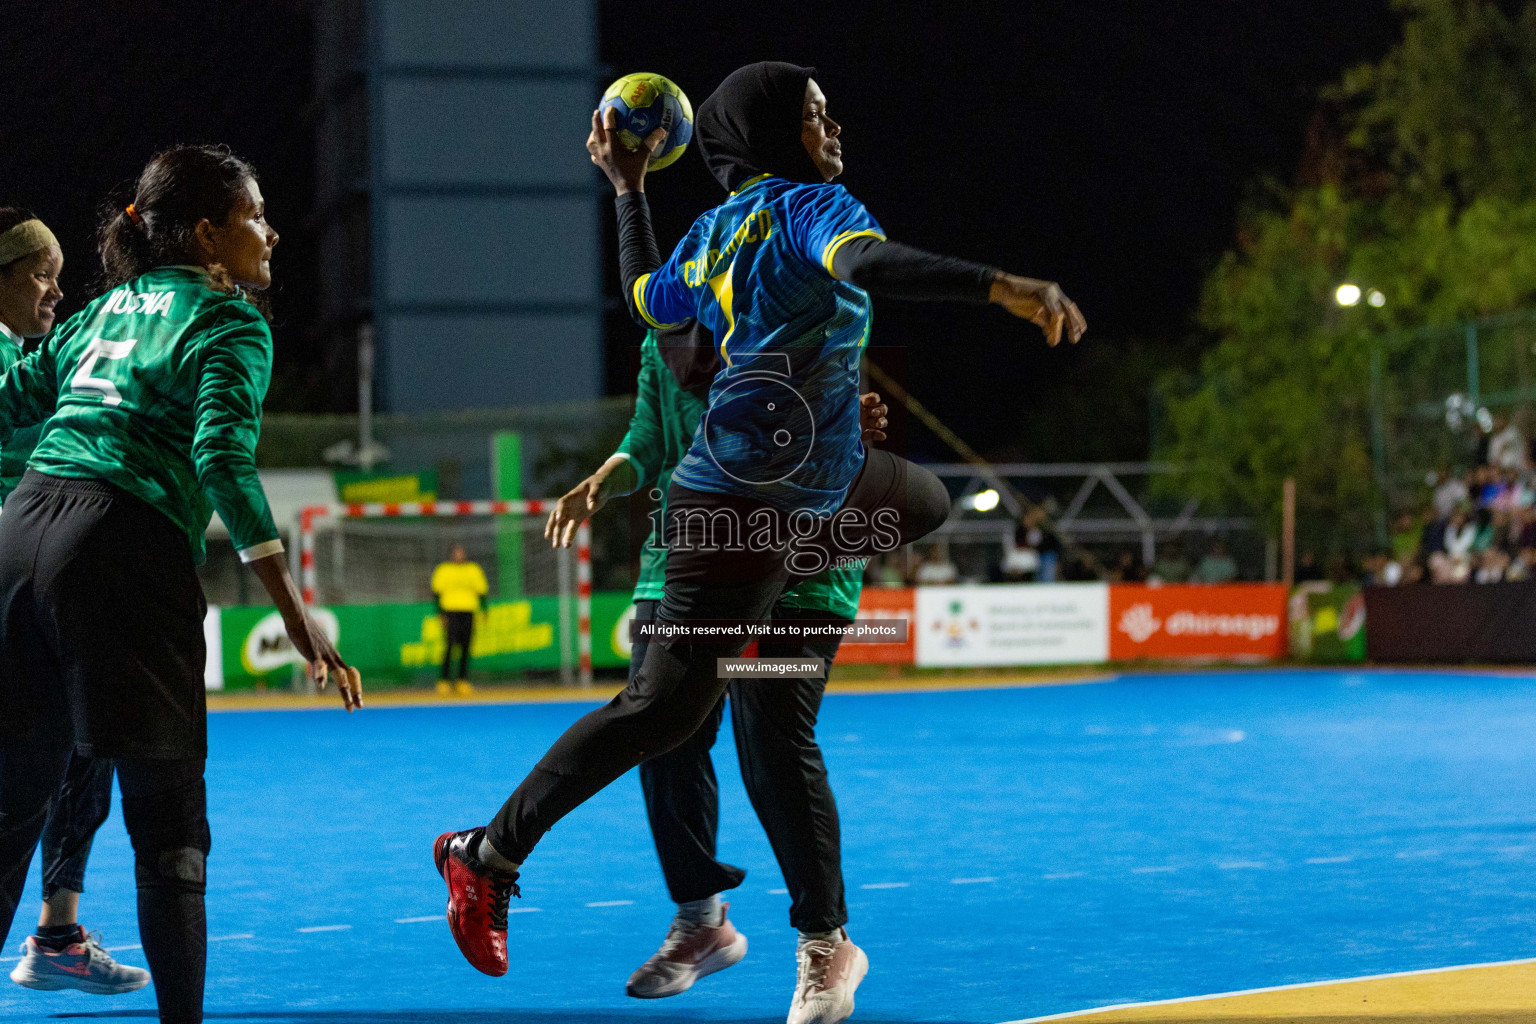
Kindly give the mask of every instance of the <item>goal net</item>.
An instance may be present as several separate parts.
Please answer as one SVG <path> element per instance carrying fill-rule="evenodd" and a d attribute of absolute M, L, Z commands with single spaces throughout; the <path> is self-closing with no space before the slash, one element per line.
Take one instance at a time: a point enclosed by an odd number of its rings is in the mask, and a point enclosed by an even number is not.
<path fill-rule="evenodd" d="M 548 505 L 541 501 L 438 502 L 312 506 L 301 511 L 298 572 L 306 604 L 327 606 L 434 601 L 430 586 L 433 568 L 450 558 L 455 545 L 464 547 L 468 559 L 480 565 L 487 576 L 491 603 L 544 598 L 558 601 L 558 643 L 562 678 L 579 680 L 584 686 L 591 681 L 590 602 L 590 527 L 583 522 L 572 549 L 554 549 L 542 535 Z"/>

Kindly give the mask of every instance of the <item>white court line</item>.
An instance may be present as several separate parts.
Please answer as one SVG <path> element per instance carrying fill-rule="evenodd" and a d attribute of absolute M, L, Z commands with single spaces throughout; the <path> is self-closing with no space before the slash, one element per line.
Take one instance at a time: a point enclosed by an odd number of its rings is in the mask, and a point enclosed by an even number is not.
<path fill-rule="evenodd" d="M 950 884 L 960 885 L 971 884 L 982 884 L 996 882 L 997 878 L 990 876 L 982 876 L 984 877 L 960 878 L 954 878 L 950 880 Z"/>
<path fill-rule="evenodd" d="M 868 883 L 860 885 L 860 889 L 869 890 L 894 889 L 908 887 L 910 883 L 904 882 L 882 882 L 880 883 Z"/>
<path fill-rule="evenodd" d="M 624 906 L 634 905 L 634 900 L 613 900 L 611 901 L 598 901 L 586 903 L 585 906 L 589 908 L 598 908 Z"/>
<path fill-rule="evenodd" d="M 1263 869 L 1268 866 L 1263 862 L 1251 861 L 1236 861 L 1221 863 L 1217 866 L 1222 870 Z"/>
<path fill-rule="evenodd" d="M 1177 871 L 1177 868 L 1173 866 L 1156 866 L 1154 867 L 1140 867 L 1131 869 L 1133 874 L 1143 874 L 1166 873 Z"/>
<path fill-rule="evenodd" d="M 1332 857 L 1315 857 L 1306 859 L 1305 863 L 1311 865 L 1337 864 L 1351 862 L 1354 858 L 1351 856 L 1334 856 Z"/>
<path fill-rule="evenodd" d="M 1094 1008 L 1003 1022 L 1001 1024 L 1038 1024 L 1042 1022 L 1064 1020 L 1120 1010 L 1166 1006 L 1209 1001 L 1232 997 L 1301 990 L 1350 983 L 1422 976 L 1481 968 L 1526 965 L 1536 963 L 1536 957 L 1512 960 L 1470 964 L 1338 979 L 1323 980 L 1163 1000 L 1108 1005 Z"/>
<path fill-rule="evenodd" d="M 103 947 L 104 951 L 109 952 L 136 950 L 143 949 L 142 944 L 125 944 L 123 945 L 116 945 L 112 947 Z"/>
<path fill-rule="evenodd" d="M 251 939 L 255 937 L 254 933 L 237 933 L 227 935 L 212 937 L 207 940 L 210 942 L 227 941 L 236 940 Z"/>
<path fill-rule="evenodd" d="M 440 913 L 432 915 L 394 919 L 394 923 L 403 924 L 419 923 L 445 920 L 445 915 Z"/>
<path fill-rule="evenodd" d="M 348 924 L 331 925 L 304 927 L 296 929 L 297 932 L 307 934 L 312 933 L 342 931 L 351 929 L 353 926 Z"/>
<path fill-rule="evenodd" d="M 788 894 L 787 888 L 778 888 L 767 890 L 767 893 L 773 895 L 779 895 Z"/>
<path fill-rule="evenodd" d="M 1085 874 L 1082 872 L 1067 872 L 1063 873 L 1043 874 L 1042 878 L 1046 880 L 1061 880 L 1081 877 Z"/>

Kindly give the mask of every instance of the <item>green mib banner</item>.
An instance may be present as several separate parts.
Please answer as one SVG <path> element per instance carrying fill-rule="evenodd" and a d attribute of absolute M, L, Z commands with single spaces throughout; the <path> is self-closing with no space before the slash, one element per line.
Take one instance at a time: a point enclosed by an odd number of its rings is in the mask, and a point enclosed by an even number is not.
<path fill-rule="evenodd" d="M 1330 664 L 1366 661 L 1365 604 L 1362 589 L 1357 584 L 1302 583 L 1293 589 L 1289 601 L 1289 633 L 1292 656 L 1299 660 Z"/>
<path fill-rule="evenodd" d="M 316 618 L 337 643 L 344 657 L 367 678 L 407 681 L 420 677 L 435 677 L 444 655 L 443 621 L 430 603 L 410 604 L 344 605 L 315 609 Z M 561 667 L 559 598 L 536 597 L 519 600 L 492 601 L 483 613 L 478 613 L 471 651 L 473 676 L 486 681 L 527 671 L 555 671 Z M 218 610 L 224 689 L 251 688 L 260 680 L 277 687 L 286 686 L 298 656 L 285 632 L 280 616 L 271 608 L 234 607 Z M 628 663 L 627 624 L 632 608 L 628 593 L 598 593 L 593 595 L 593 666 L 620 667 Z M 573 636 L 568 644 L 573 662 L 576 645 Z M 574 606 L 569 616 L 574 630 Z"/>

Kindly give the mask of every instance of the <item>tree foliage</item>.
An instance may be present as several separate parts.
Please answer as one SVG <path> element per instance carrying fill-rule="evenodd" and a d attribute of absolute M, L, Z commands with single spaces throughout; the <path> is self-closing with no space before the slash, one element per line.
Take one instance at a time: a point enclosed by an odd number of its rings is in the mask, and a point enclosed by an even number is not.
<path fill-rule="evenodd" d="M 1309 160 L 1310 173 L 1242 216 L 1237 241 L 1205 281 L 1199 321 L 1214 340 L 1194 378 L 1166 375 L 1159 384 L 1167 414 L 1158 454 L 1191 467 L 1203 497 L 1277 519 L 1282 480 L 1291 475 L 1298 480 L 1298 527 L 1307 543 L 1349 547 L 1368 538 L 1376 495 L 1371 463 L 1370 362 L 1373 345 L 1391 355 L 1414 342 L 1414 329 L 1536 305 L 1536 3 L 1500 4 L 1484 0 L 1399 0 L 1404 34 L 1381 61 L 1354 69 L 1321 97 L 1321 117 L 1338 128 Z M 1344 280 L 1383 292 L 1385 305 L 1339 308 L 1332 292 Z"/>

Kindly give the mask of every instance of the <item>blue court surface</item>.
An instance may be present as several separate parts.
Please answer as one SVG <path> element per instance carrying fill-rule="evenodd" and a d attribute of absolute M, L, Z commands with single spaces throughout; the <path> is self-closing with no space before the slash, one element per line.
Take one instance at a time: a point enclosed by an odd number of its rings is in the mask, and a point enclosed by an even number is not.
<path fill-rule="evenodd" d="M 842 810 L 851 933 L 872 960 L 853 1021 L 994 1023 L 1100 1005 L 1524 957 L 1536 953 L 1536 679 L 1509 675 L 1255 671 L 1121 677 L 1107 684 L 828 697 L 820 731 Z M 212 715 L 209 1014 L 215 1020 L 425 1023 L 459 1021 L 608 1024 L 636 1020 L 767 1022 L 783 1020 L 794 981 L 793 940 L 781 878 L 741 787 L 727 731 L 716 753 L 722 784 L 722 856 L 751 870 L 730 911 L 752 944 L 747 960 L 674 999 L 645 1004 L 624 997 L 624 980 L 660 943 L 670 914 L 632 773 L 560 824 L 528 864 L 509 933 L 514 970 L 503 980 L 480 976 L 462 961 L 441 918 L 445 896 L 428 851 L 438 831 L 481 823 L 584 704 L 557 704 L 238 713 Z M 81 915 L 126 962 L 139 964 L 129 848 L 116 811 L 98 840 Z M 0 1022 L 73 1014 L 144 1016 L 154 1006 L 149 991 L 114 998 L 24 991 L 0 980 Z M 5 946 L 6 972 L 35 911 L 36 866 L 30 894 Z"/>

